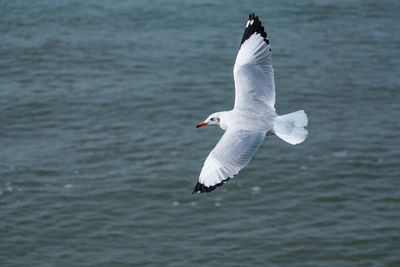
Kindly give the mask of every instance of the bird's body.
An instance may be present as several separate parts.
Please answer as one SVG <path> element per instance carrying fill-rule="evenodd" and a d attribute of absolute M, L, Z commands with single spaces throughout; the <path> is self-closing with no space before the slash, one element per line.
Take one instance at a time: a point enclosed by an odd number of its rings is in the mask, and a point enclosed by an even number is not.
<path fill-rule="evenodd" d="M 240 128 L 257 131 L 268 131 L 273 127 L 273 122 L 277 116 L 276 112 L 274 110 L 270 109 L 263 113 L 248 111 L 240 109 L 234 109 L 227 111 L 219 112 L 220 117 L 220 123 L 219 125 L 221 129 L 225 130 L 228 128 Z"/>
<path fill-rule="evenodd" d="M 266 135 L 274 134 L 290 144 L 297 144 L 303 142 L 307 136 L 307 132 L 304 128 L 308 122 L 307 116 L 303 110 L 280 116 L 276 114 L 275 107 L 275 92 L 274 75 L 271 56 L 271 49 L 267 35 L 258 18 L 254 13 L 249 15 L 242 41 L 236 60 L 234 68 L 235 92 L 235 104 L 232 110 L 219 112 L 212 114 L 203 122 L 199 123 L 197 127 L 208 125 L 217 125 L 226 132 L 206 159 L 193 193 L 209 192 L 222 185 L 246 166 L 258 148 L 262 143 Z"/>

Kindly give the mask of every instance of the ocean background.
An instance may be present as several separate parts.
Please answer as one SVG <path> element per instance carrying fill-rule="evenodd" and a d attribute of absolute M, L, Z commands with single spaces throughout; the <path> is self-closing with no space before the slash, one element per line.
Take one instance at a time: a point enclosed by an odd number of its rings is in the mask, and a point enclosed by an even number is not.
<path fill-rule="evenodd" d="M 132 1 L 0 1 L 0 266 L 400 266 L 400 32 L 399 1 L 324 0 L 294 1 L 188 1 L 168 0 Z M 272 135 L 267 138 L 248 166 L 229 182 L 211 193 L 195 195 L 191 194 L 205 159 L 224 132 L 214 127 L 194 128 L 212 112 L 231 109 L 234 99 L 233 66 L 249 12 L 259 15 L 271 41 L 277 94 L 276 107 L 279 115 L 303 109 L 309 114 L 309 136 L 303 144 L 292 146 Z"/>

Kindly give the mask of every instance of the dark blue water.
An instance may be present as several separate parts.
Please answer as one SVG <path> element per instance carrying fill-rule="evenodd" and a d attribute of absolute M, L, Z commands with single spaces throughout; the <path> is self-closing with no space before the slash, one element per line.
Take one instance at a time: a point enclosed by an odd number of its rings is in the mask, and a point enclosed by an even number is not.
<path fill-rule="evenodd" d="M 400 26 L 398 1 L 250 1 L 245 3 L 205 1 L 188 2 L 155 0 L 148 1 L 2 1 L 0 8 L 0 266 L 400 266 L 400 77 Z M 268 137 L 251 162 L 236 178 L 209 194 L 191 195 L 205 158 L 223 133 L 218 128 L 194 128 L 212 112 L 231 109 L 234 98 L 232 68 L 249 12 L 259 15 L 271 39 L 277 94 L 276 107 L 280 115 L 304 108 L 310 117 L 309 135 L 305 143 L 293 147 L 274 137 Z"/>

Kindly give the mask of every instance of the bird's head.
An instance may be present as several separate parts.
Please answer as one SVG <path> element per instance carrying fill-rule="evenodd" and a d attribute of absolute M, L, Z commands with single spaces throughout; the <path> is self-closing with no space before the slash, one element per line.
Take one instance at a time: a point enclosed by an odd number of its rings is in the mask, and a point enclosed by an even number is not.
<path fill-rule="evenodd" d="M 220 126 L 221 120 L 221 118 L 222 112 L 212 113 L 205 121 L 199 123 L 196 127 L 196 128 L 209 125 Z"/>

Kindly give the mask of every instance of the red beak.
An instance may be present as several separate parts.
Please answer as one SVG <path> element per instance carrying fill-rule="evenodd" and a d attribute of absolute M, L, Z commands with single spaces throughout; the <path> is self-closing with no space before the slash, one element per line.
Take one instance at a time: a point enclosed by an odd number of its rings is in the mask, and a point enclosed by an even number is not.
<path fill-rule="evenodd" d="M 208 123 L 202 122 L 200 123 L 195 127 L 197 128 L 208 125 Z"/>

